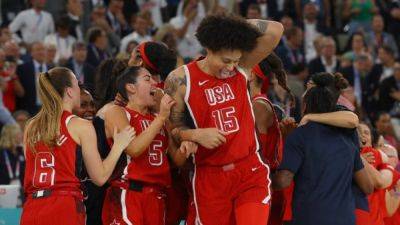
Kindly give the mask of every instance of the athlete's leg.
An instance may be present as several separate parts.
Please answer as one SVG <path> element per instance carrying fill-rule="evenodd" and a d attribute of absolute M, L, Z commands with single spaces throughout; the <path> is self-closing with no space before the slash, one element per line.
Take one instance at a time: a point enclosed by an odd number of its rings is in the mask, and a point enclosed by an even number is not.
<path fill-rule="evenodd" d="M 166 208 L 165 205 L 165 194 L 163 193 L 151 192 L 153 193 L 144 193 L 143 196 L 143 200 L 142 204 L 143 208 L 143 225 L 164 225 L 165 223 Z"/>
<path fill-rule="evenodd" d="M 236 225 L 263 225 L 267 224 L 269 215 L 269 212 L 270 208 L 268 204 L 258 203 L 245 203 L 236 208 L 235 211 Z"/>

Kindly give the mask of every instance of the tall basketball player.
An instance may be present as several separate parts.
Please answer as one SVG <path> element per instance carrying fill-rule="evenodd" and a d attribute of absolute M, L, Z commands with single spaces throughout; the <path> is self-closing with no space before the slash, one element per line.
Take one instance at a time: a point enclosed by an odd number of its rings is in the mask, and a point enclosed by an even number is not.
<path fill-rule="evenodd" d="M 173 132 L 174 137 L 178 142 L 186 139 L 195 141 L 200 145 L 198 151 L 195 155 L 195 173 L 193 181 L 194 200 L 196 207 L 197 223 L 206 225 L 247 224 L 245 225 L 267 224 L 269 209 L 270 194 L 268 177 L 269 169 L 266 165 L 262 163 L 257 152 L 259 145 L 256 138 L 255 125 L 251 102 L 247 87 L 247 75 L 255 65 L 272 52 L 279 42 L 283 32 L 282 24 L 273 21 L 255 20 L 245 20 L 234 16 L 217 15 L 206 17 L 201 23 L 196 33 L 197 38 L 207 52 L 207 57 L 178 68 L 169 75 L 165 84 L 165 89 L 177 102 L 172 111 L 170 117 L 171 123 L 175 125 Z"/>

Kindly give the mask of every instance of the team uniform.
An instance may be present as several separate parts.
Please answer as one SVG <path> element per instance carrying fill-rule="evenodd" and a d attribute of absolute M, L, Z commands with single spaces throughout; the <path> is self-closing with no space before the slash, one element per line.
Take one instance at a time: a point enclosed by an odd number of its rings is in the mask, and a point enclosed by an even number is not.
<path fill-rule="evenodd" d="M 195 156 L 195 169 L 193 181 L 194 202 L 196 207 L 196 222 L 206 225 L 210 224 L 215 225 L 235 224 L 234 209 L 246 203 L 262 203 L 268 205 L 270 200 L 269 183 L 269 168 L 261 160 L 257 152 L 259 147 L 255 130 L 255 124 L 250 97 L 247 88 L 247 82 L 245 73 L 237 68 L 233 77 L 221 80 L 207 74 L 200 69 L 196 61 L 184 66 L 187 83 L 185 102 L 196 128 L 206 128 L 215 127 L 222 131 L 230 133 L 226 136 L 226 142 L 217 148 L 210 150 L 200 146 Z"/>
<path fill-rule="evenodd" d="M 281 132 L 279 126 L 279 122 L 273 106 L 265 94 L 258 94 L 252 98 L 252 102 L 260 102 L 267 105 L 272 108 L 273 116 L 273 121 L 270 127 L 268 129 L 266 134 L 258 132 L 258 136 L 261 146 L 261 150 L 260 152 L 263 160 L 270 168 L 273 172 L 277 168 L 282 160 L 283 150 L 283 140 Z M 278 225 L 283 223 L 282 221 L 284 213 L 285 201 L 284 190 L 278 191 L 272 191 L 271 210 L 268 222 L 269 225 Z"/>
<path fill-rule="evenodd" d="M 85 208 L 83 202 L 83 195 L 79 175 L 81 172 L 82 159 L 80 147 L 74 141 L 68 132 L 67 125 L 73 116 L 70 112 L 64 111 L 61 118 L 60 135 L 57 144 L 54 148 L 50 148 L 41 143 L 36 144 L 34 152 L 29 146 L 26 146 L 26 166 L 24 184 L 24 188 L 26 196 L 26 201 L 24 205 L 21 220 L 21 225 L 55 225 L 85 225 Z"/>
<path fill-rule="evenodd" d="M 165 218 L 165 188 L 171 185 L 171 181 L 170 170 L 167 156 L 168 138 L 164 127 L 156 136 L 146 151 L 136 158 L 132 158 L 127 155 L 125 162 L 121 164 L 117 170 L 120 174 L 119 178 L 111 180 L 104 202 L 102 216 L 103 224 L 149 225 L 163 225 Z M 151 114 L 143 115 L 133 110 L 126 108 L 127 115 L 131 126 L 136 130 L 136 135 L 140 135 L 151 123 L 156 117 Z"/>

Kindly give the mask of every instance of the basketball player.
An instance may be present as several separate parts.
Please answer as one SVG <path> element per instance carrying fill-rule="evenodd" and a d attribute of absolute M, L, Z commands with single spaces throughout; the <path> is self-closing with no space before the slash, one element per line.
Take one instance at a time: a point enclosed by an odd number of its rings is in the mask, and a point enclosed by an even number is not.
<path fill-rule="evenodd" d="M 188 143 L 182 143 L 180 151 L 177 151 L 174 143 L 168 141 L 168 134 L 164 125 L 170 113 L 170 109 L 175 102 L 170 96 L 166 95 L 162 98 L 159 115 L 151 114 L 151 107 L 156 103 L 154 95 L 156 88 L 156 82 L 153 80 L 149 71 L 141 67 L 129 67 L 117 78 L 117 89 L 121 96 L 128 101 L 127 107 L 114 106 L 107 110 L 105 117 L 106 131 L 107 129 L 109 134 L 112 127 L 124 127 L 129 125 L 135 128 L 137 136 L 128 146 L 125 151 L 126 155 L 126 160 L 123 168 L 118 168 L 121 172 L 119 179 L 111 180 L 111 187 L 108 188 L 105 201 L 103 208 L 103 224 L 117 223 L 131 225 L 129 224 L 150 225 L 163 225 L 164 221 L 165 205 L 164 201 L 165 193 L 165 188 L 171 184 L 171 180 L 167 152 L 177 164 L 183 164 L 189 154 L 196 151 L 189 152 Z"/>
<path fill-rule="evenodd" d="M 247 88 L 247 75 L 254 66 L 273 51 L 279 42 L 283 32 L 282 24 L 273 21 L 255 20 L 246 20 L 233 16 L 215 15 L 206 17 L 198 27 L 196 37 L 207 52 L 207 57 L 178 68 L 169 75 L 165 83 L 165 91 L 175 99 L 176 103 L 171 113 L 170 120 L 175 127 L 173 131 L 174 138 L 178 143 L 183 140 L 192 140 L 197 142 L 200 146 L 194 158 L 195 164 L 195 172 L 193 180 L 194 201 L 196 206 L 197 223 L 207 225 L 244 224 L 248 225 L 259 224 L 265 225 L 268 219 L 270 194 L 269 192 L 268 167 L 261 161 L 257 151 L 259 147 L 256 137 L 251 101 Z"/>
<path fill-rule="evenodd" d="M 78 108 L 80 104 L 80 90 L 76 77 L 68 68 L 57 67 L 39 75 L 39 96 L 42 103 L 42 107 L 38 114 L 32 118 L 27 127 L 24 138 L 25 142 L 26 169 L 25 174 L 24 189 L 27 196 L 27 200 L 24 205 L 20 224 L 38 225 L 49 224 L 85 224 L 85 210 L 83 206 L 83 197 L 78 176 L 82 158 L 85 163 L 87 171 L 94 183 L 100 186 L 104 184 L 111 174 L 121 153 L 134 137 L 134 130 L 130 128 L 123 129 L 119 134 L 114 131 L 114 136 L 115 143 L 108 157 L 103 162 L 98 153 L 96 141 L 96 134 L 91 122 L 74 116 L 71 112 L 73 108 Z"/>

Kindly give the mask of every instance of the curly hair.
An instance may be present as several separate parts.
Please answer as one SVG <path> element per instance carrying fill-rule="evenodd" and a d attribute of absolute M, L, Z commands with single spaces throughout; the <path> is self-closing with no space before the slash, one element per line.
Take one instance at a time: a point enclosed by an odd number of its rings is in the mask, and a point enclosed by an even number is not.
<path fill-rule="evenodd" d="M 255 48 L 256 44 L 256 39 L 263 35 L 256 27 L 255 27 L 250 24 L 244 19 L 238 16 L 221 14 L 216 15 L 210 15 L 203 19 L 198 28 L 195 35 L 202 46 L 212 51 L 213 52 L 217 52 L 221 50 L 239 50 L 245 52 L 251 51 Z"/>

